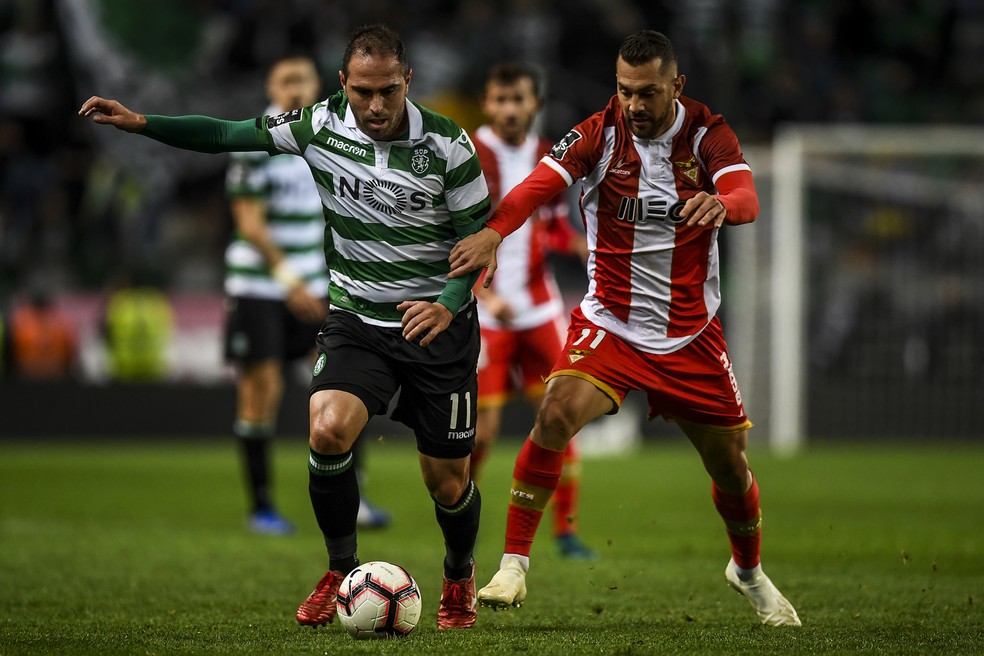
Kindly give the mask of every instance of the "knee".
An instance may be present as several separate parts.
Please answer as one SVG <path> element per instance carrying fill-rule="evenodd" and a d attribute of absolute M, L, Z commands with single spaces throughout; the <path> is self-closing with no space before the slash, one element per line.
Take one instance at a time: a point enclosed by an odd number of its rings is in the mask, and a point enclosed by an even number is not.
<path fill-rule="evenodd" d="M 536 422 L 541 438 L 546 446 L 560 451 L 580 428 L 576 423 L 574 416 L 567 404 L 555 397 L 548 395 L 543 401 L 538 412 Z"/>
<path fill-rule="evenodd" d="M 435 501 L 443 506 L 452 507 L 459 501 L 466 490 L 468 485 L 468 481 L 454 477 L 447 477 L 440 480 L 428 482 L 428 490 L 431 496 Z"/>
<path fill-rule="evenodd" d="M 315 452 L 325 455 L 337 455 L 347 452 L 352 446 L 343 433 L 330 423 L 322 418 L 312 419 L 309 440 L 309 445 Z"/>
<path fill-rule="evenodd" d="M 749 485 L 750 477 L 748 463 L 743 452 L 736 453 L 720 450 L 712 453 L 705 454 L 703 459 L 706 470 L 717 486 L 728 493 L 737 494 L 743 494 Z"/>

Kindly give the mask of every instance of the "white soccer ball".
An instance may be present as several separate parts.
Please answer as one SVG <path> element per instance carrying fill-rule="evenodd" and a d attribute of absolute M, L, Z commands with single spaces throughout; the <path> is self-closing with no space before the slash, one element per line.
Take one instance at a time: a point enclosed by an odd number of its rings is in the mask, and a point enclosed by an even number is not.
<path fill-rule="evenodd" d="M 399 566 L 384 561 L 375 561 L 361 564 L 344 578 L 337 592 L 337 614 L 343 627 L 356 639 L 403 637 L 410 633 L 418 623 L 422 606 L 420 593 L 416 583 L 407 571 Z"/>

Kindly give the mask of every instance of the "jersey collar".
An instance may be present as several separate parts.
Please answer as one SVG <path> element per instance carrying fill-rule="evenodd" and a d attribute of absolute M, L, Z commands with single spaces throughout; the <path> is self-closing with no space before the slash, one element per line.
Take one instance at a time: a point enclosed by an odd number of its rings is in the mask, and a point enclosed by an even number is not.
<path fill-rule="evenodd" d="M 505 141 L 495 133 L 491 125 L 487 124 L 482 124 L 476 131 L 476 136 L 487 143 L 497 145 L 500 147 L 516 151 L 527 147 L 532 143 L 534 148 L 537 147 L 539 138 L 537 134 L 532 130 L 528 131 L 522 143 L 517 146 L 511 144 Z"/>
<path fill-rule="evenodd" d="M 677 99 L 674 101 L 676 108 L 676 114 L 674 122 L 669 129 L 657 137 L 650 139 L 639 138 L 632 134 L 633 140 L 641 144 L 647 145 L 655 143 L 661 143 L 670 144 L 675 136 L 679 133 L 682 128 L 686 115 L 686 110 L 682 103 Z"/>

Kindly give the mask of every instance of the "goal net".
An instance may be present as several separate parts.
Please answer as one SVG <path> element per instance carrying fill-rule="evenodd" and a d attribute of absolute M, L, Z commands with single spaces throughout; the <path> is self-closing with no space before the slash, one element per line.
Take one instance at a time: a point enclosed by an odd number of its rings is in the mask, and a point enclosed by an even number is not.
<path fill-rule="evenodd" d="M 807 439 L 862 438 L 967 438 L 980 435 L 979 407 L 984 404 L 984 129 L 945 127 L 824 126 L 792 126 L 781 131 L 770 149 L 745 153 L 756 175 L 762 209 L 758 222 L 724 232 L 725 329 L 750 416 L 777 451 L 791 452 Z"/>

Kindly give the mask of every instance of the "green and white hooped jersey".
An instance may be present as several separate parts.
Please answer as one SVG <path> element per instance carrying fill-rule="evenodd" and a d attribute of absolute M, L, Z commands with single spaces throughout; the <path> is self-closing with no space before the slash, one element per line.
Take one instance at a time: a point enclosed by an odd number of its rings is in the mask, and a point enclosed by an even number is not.
<path fill-rule="evenodd" d="M 330 273 L 329 295 L 332 307 L 352 311 L 368 324 L 399 327 L 402 314 L 395 307 L 405 300 L 436 301 L 448 282 L 450 250 L 467 229 L 488 216 L 489 192 L 471 140 L 455 122 L 407 100 L 410 127 L 407 139 L 384 142 L 373 141 L 358 129 L 346 95 L 341 90 L 322 103 L 276 116 L 263 116 L 256 126 L 269 136 L 276 151 L 303 155 L 314 174 L 327 222 L 324 250 Z"/>
<path fill-rule="evenodd" d="M 283 252 L 290 267 L 305 279 L 307 289 L 313 296 L 324 298 L 328 292 L 328 273 L 323 251 L 325 226 L 320 196 L 307 164 L 302 158 L 289 155 L 271 155 L 261 152 L 232 153 L 226 179 L 226 190 L 230 198 L 256 198 L 264 203 L 266 211 L 266 224 L 272 239 Z M 261 251 L 236 233 L 226 250 L 225 293 L 231 296 L 280 300 L 286 299 L 286 288 L 271 278 L 269 267 Z M 269 107 L 266 112 L 276 112 L 279 108 Z"/>

